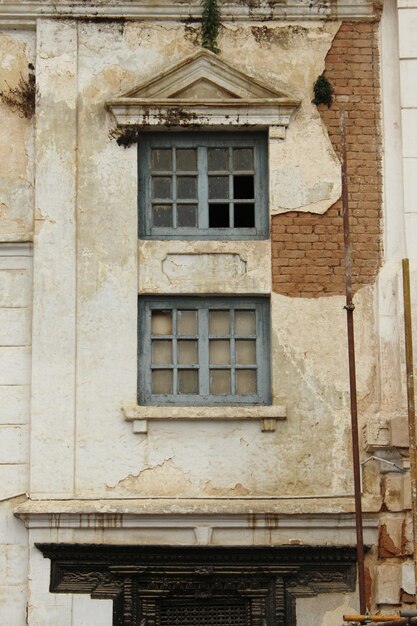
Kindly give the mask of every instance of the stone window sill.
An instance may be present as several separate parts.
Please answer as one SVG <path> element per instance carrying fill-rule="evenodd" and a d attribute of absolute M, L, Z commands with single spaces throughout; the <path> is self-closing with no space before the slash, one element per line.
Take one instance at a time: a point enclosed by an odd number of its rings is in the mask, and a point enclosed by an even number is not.
<path fill-rule="evenodd" d="M 276 428 L 276 422 L 286 420 L 286 408 L 281 405 L 228 406 L 203 406 L 199 407 L 193 406 L 154 406 L 124 405 L 122 409 L 125 419 L 133 423 L 133 432 L 146 435 L 148 428 L 148 422 L 184 420 L 193 422 L 204 420 L 208 421 L 237 422 L 259 421 L 262 432 L 274 432 Z"/>

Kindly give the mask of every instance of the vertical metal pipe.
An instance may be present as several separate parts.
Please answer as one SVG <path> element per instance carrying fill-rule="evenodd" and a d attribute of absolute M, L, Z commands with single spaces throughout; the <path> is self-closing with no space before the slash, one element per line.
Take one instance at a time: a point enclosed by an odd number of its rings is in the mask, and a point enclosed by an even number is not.
<path fill-rule="evenodd" d="M 404 314 L 405 349 L 406 363 L 407 395 L 408 417 L 409 439 L 410 470 L 411 488 L 411 496 L 413 519 L 414 561 L 415 581 L 417 581 L 417 466 L 416 433 L 415 398 L 413 364 L 412 323 L 410 282 L 409 259 L 402 259 L 403 286 Z"/>
<path fill-rule="evenodd" d="M 362 513 L 360 470 L 359 444 L 357 410 L 357 400 L 354 331 L 353 314 L 354 310 L 352 286 L 352 276 L 351 253 L 349 219 L 348 196 L 347 161 L 345 126 L 345 113 L 341 110 L 340 121 L 341 151 L 342 161 L 342 197 L 345 265 L 345 280 L 346 298 L 347 328 L 349 371 L 351 422 L 352 449 L 356 530 L 359 595 L 360 612 L 364 614 L 366 610 L 364 555 Z"/>

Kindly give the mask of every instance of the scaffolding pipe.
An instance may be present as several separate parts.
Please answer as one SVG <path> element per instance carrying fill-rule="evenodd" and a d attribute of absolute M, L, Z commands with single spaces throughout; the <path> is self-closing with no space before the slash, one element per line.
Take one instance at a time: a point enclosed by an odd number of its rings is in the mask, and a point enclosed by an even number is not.
<path fill-rule="evenodd" d="M 415 590 L 416 592 L 417 570 L 417 467 L 416 434 L 415 398 L 413 365 L 413 350 L 411 300 L 410 281 L 409 259 L 402 259 L 403 288 L 404 310 L 405 355 L 406 359 L 407 399 L 409 438 L 410 473 L 411 491 L 411 497 L 413 520 L 414 561 L 415 583 Z"/>
<path fill-rule="evenodd" d="M 353 303 L 352 276 L 348 197 L 347 158 L 345 128 L 345 112 L 341 110 L 340 123 L 341 149 L 342 161 L 342 198 L 345 268 L 346 303 L 345 308 L 347 315 L 347 328 L 349 371 L 351 420 L 352 450 L 356 531 L 358 578 L 360 613 L 365 614 L 366 608 L 363 531 L 362 519 L 361 485 L 357 410 L 356 376 L 353 311 L 355 307 Z"/>

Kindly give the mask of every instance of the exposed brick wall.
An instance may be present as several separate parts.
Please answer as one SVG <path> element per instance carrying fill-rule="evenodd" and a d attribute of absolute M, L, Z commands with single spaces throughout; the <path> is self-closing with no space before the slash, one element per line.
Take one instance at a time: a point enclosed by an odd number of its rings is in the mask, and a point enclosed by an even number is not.
<path fill-rule="evenodd" d="M 346 112 L 346 133 L 352 254 L 353 286 L 355 290 L 374 281 L 381 260 L 381 211 L 382 185 L 380 167 L 380 100 L 378 34 L 378 23 L 343 23 L 334 39 L 326 59 L 326 76 L 334 87 L 335 101 L 330 110 L 322 104 L 318 107 L 336 152 L 340 156 L 339 113 L 342 106 Z M 323 215 L 301 212 L 290 212 L 274 216 L 271 224 L 273 290 L 287 296 L 310 297 L 344 294 L 344 261 L 341 199 Z"/>

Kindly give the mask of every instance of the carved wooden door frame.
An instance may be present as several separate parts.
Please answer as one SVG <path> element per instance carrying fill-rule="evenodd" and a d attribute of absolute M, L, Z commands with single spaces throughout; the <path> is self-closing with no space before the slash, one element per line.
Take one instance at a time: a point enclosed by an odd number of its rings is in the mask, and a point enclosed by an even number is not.
<path fill-rule="evenodd" d="M 108 545 L 58 544 L 36 544 L 46 558 L 51 559 L 51 576 L 50 591 L 57 593 L 85 593 L 96 599 L 113 599 L 113 626 L 160 626 L 164 603 L 177 599 L 185 603 L 200 602 L 203 598 L 208 602 L 241 602 L 247 607 L 247 626 L 296 626 L 296 598 L 328 592 L 341 592 L 354 591 L 356 578 L 356 550 L 352 547 L 256 547 L 252 548 L 222 547 L 120 546 Z"/>

